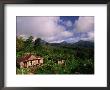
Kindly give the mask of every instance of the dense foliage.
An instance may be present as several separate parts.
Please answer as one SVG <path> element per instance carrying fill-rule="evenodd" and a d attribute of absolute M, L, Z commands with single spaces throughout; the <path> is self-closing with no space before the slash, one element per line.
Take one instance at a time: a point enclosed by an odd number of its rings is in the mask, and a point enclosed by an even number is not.
<path fill-rule="evenodd" d="M 85 47 L 79 46 L 81 45 L 59 43 L 60 44 L 54 43 L 55 44 L 48 43 L 44 41 L 40 38 L 37 38 L 34 42 L 32 37 L 31 35 L 28 39 L 24 40 L 23 38 L 19 37 L 16 38 L 16 58 L 18 58 L 22 56 L 26 53 L 35 53 L 33 54 L 39 55 L 44 58 L 44 63 L 43 65 L 39 67 L 29 68 L 17 68 L 17 74 L 26 74 L 30 73 L 37 74 L 93 74 L 94 72 L 94 47 Z M 64 60 L 64 64 L 58 64 L 57 61 L 60 60 Z M 88 46 L 90 45 L 85 45 Z"/>

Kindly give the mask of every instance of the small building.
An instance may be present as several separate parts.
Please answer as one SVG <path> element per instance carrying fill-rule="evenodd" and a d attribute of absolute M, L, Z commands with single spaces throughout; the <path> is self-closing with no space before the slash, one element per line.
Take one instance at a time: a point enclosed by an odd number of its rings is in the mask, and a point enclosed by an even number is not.
<path fill-rule="evenodd" d="M 64 64 L 64 60 L 58 60 L 58 64 Z"/>
<path fill-rule="evenodd" d="M 20 68 L 24 68 L 22 67 L 26 68 L 35 66 L 43 64 L 43 58 L 39 56 L 37 56 L 30 54 L 28 54 L 18 59 L 17 60 L 17 64 L 19 64 Z"/>

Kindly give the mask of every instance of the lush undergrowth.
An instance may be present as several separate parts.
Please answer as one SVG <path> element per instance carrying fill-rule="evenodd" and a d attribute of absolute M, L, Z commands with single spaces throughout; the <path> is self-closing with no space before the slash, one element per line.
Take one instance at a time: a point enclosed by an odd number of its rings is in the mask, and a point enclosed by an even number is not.
<path fill-rule="evenodd" d="M 29 68 L 17 68 L 16 70 L 17 74 L 27 74 L 31 73 L 36 74 L 93 74 L 94 72 L 94 48 L 83 47 L 66 44 L 67 45 L 63 44 L 57 45 L 52 45 L 48 43 L 41 43 L 41 39 L 39 38 L 34 41 L 31 39 L 33 39 L 32 36 L 27 39 L 28 40 L 23 40 L 23 38 L 18 38 L 17 36 L 16 53 L 16 58 L 18 58 L 22 56 L 26 53 L 33 53 L 40 56 L 44 58 L 44 63 L 43 65 L 39 67 Z M 56 62 L 59 60 L 64 60 L 64 64 L 61 64 L 61 65 Z"/>

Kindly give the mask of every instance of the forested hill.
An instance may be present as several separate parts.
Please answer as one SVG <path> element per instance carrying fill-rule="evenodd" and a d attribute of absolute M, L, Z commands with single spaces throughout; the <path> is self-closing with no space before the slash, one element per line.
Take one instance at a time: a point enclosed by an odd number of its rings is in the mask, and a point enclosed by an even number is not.
<path fill-rule="evenodd" d="M 90 41 L 86 41 L 80 40 L 80 41 L 73 43 L 68 43 L 65 41 L 64 41 L 60 43 L 50 43 L 50 45 L 57 46 L 66 46 L 73 47 L 86 48 L 94 48 L 94 42 Z"/>
<path fill-rule="evenodd" d="M 25 40 L 22 38 L 16 38 L 16 58 L 22 57 L 25 53 L 35 53 L 33 54 L 38 55 L 44 58 L 44 63 L 43 67 L 42 67 L 35 72 L 35 73 L 40 74 L 38 73 L 51 74 L 72 74 L 76 73 L 85 74 L 93 74 L 94 72 L 94 42 L 86 41 L 81 41 L 74 43 L 67 43 L 66 41 L 59 43 L 49 43 L 45 41 L 40 38 L 37 38 L 34 42 L 32 36 L 29 37 L 29 38 Z M 58 60 L 64 60 L 65 62 L 64 66 L 61 66 L 54 63 Z"/>

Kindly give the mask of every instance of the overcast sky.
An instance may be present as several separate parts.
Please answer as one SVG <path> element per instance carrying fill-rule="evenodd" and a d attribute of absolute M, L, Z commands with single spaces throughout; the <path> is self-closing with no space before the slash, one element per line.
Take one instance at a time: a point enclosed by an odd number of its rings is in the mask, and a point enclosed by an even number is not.
<path fill-rule="evenodd" d="M 36 38 L 40 38 L 51 43 L 55 42 L 57 43 L 65 41 L 70 42 L 76 42 L 80 40 L 82 40 L 93 41 L 94 39 L 94 17 L 90 16 L 58 16 L 60 17 L 52 16 L 53 17 L 48 16 L 44 17 L 43 15 L 43 17 L 33 16 L 17 16 L 16 20 L 17 26 L 17 36 L 21 36 L 25 38 L 28 38 L 29 36 L 33 36 L 35 41 Z"/>

